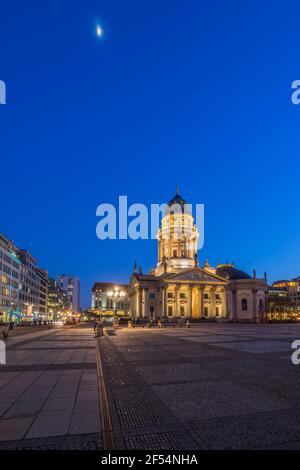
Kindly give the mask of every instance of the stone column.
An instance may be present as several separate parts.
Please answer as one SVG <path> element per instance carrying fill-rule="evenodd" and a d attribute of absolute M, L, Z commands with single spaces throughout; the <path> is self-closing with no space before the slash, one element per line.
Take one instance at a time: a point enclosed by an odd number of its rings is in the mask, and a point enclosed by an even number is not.
<path fill-rule="evenodd" d="M 143 301 L 142 289 L 140 286 L 139 291 L 139 318 L 142 318 L 143 316 L 143 305 L 142 301 Z"/>
<path fill-rule="evenodd" d="M 135 302 L 135 294 L 132 294 L 130 297 L 130 313 L 131 319 L 136 319 Z"/>
<path fill-rule="evenodd" d="M 198 305 L 198 307 L 197 318 L 201 318 L 202 305 L 202 301 L 201 296 L 202 296 L 201 291 L 201 287 L 199 286 L 197 286 Z"/>
<path fill-rule="evenodd" d="M 263 322 L 266 322 L 268 317 L 267 312 L 267 303 L 268 301 L 267 294 L 268 296 L 267 291 L 265 291 L 264 296 L 264 307 L 263 318 Z"/>
<path fill-rule="evenodd" d="M 179 295 L 179 289 L 177 285 L 175 285 L 174 295 L 175 297 L 175 315 L 173 315 L 178 317 L 180 316 L 179 305 L 179 301 L 178 297 Z"/>
<path fill-rule="evenodd" d="M 162 299 L 163 305 L 162 303 L 163 307 L 163 317 L 166 318 L 167 318 L 168 314 L 167 309 L 167 287 L 166 285 L 163 289 L 163 301 Z"/>
<path fill-rule="evenodd" d="M 149 312 L 148 297 L 148 293 L 149 289 L 147 288 L 145 288 L 143 289 L 144 293 L 144 312 L 143 316 L 145 317 L 149 317 Z"/>
<path fill-rule="evenodd" d="M 253 319 L 256 323 L 257 317 L 257 289 L 253 289 L 252 291 L 253 295 Z"/>
<path fill-rule="evenodd" d="M 165 299 L 164 301 L 165 297 L 165 289 L 163 286 L 161 289 L 161 317 L 164 318 L 165 316 L 165 303 L 164 305 Z"/>
<path fill-rule="evenodd" d="M 236 322 L 237 320 L 237 290 L 235 289 L 233 290 L 232 291 L 232 301 L 233 317 L 233 321 Z"/>
<path fill-rule="evenodd" d="M 228 318 L 228 304 L 227 295 L 227 291 L 225 288 L 222 293 L 222 297 L 223 313 L 224 318 Z"/>
<path fill-rule="evenodd" d="M 201 286 L 200 289 L 200 317 L 204 317 L 204 286 Z"/>
<path fill-rule="evenodd" d="M 137 288 L 135 288 L 134 303 L 135 305 L 134 306 L 135 318 L 139 318 L 139 308 L 138 310 L 139 304 L 139 289 Z"/>
<path fill-rule="evenodd" d="M 190 285 L 189 288 L 189 306 L 187 314 L 188 317 L 192 317 L 193 316 L 192 313 L 192 307 L 193 301 L 192 303 L 193 297 L 192 299 L 193 295 L 193 292 L 192 294 L 193 289 L 193 285 Z"/>
<path fill-rule="evenodd" d="M 216 315 L 216 301 L 215 297 L 216 293 L 216 289 L 214 286 L 211 290 L 211 316 L 215 317 Z M 221 313 L 219 310 L 219 314 Z"/>

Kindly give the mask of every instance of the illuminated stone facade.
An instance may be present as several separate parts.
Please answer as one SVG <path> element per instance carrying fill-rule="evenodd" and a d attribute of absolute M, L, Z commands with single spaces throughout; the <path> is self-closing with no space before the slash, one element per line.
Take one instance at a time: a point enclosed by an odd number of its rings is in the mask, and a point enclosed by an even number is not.
<path fill-rule="evenodd" d="M 266 279 L 257 279 L 255 273 L 253 277 L 235 268 L 233 264 L 222 264 L 213 269 L 206 260 L 203 267 L 198 267 L 197 250 L 197 240 L 199 235 L 192 215 L 186 208 L 186 202 L 177 192 L 168 204 L 169 208 L 162 219 L 161 226 L 158 231 L 158 260 L 157 267 L 147 274 L 138 273 L 136 265 L 131 278 L 129 287 L 130 305 L 130 314 L 133 319 L 170 319 L 174 318 L 213 319 L 224 321 L 248 321 L 259 322 L 265 320 L 265 306 L 267 286 Z"/>
<path fill-rule="evenodd" d="M 129 312 L 128 288 L 128 284 L 118 284 L 107 282 L 97 282 L 93 285 L 92 292 L 92 298 L 91 309 L 97 314 L 104 316 L 112 316 L 127 317 Z"/>

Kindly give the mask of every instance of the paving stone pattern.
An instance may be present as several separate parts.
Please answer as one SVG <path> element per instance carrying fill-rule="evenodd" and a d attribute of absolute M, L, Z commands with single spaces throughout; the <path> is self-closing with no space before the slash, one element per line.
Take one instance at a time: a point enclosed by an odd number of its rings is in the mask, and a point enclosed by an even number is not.
<path fill-rule="evenodd" d="M 202 324 L 187 330 L 182 328 L 158 329 L 119 329 L 117 336 L 100 338 L 101 355 L 104 368 L 113 428 L 118 449 L 281 449 L 300 449 L 300 368 L 291 363 L 291 344 L 294 339 L 300 339 L 300 325 L 258 325 Z"/>
<path fill-rule="evenodd" d="M 96 345 L 92 328 L 77 327 L 68 329 L 29 334 L 24 337 L 19 336 L 12 341 L 8 339 L 7 365 L 0 366 L 0 449 L 97 449 L 103 447 L 101 431 L 97 369 L 96 364 Z"/>
<path fill-rule="evenodd" d="M 116 336 L 104 336 L 98 340 L 114 440 L 118 449 L 173 450 L 218 449 L 300 449 L 300 367 L 291 363 L 291 342 L 300 338 L 300 325 L 265 325 L 199 324 L 190 329 L 180 328 L 152 329 L 119 329 Z M 0 367 L 0 449 L 104 449 L 106 429 L 102 429 L 99 401 L 99 378 L 97 372 L 97 344 L 91 326 L 44 331 L 34 331 L 8 339 L 7 365 Z"/>

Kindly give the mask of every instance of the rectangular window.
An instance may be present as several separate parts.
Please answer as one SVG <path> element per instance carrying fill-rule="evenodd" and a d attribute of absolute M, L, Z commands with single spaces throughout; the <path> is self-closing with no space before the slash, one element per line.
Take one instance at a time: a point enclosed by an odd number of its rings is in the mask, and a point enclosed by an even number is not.
<path fill-rule="evenodd" d="M 181 316 L 185 316 L 185 307 L 184 306 L 180 306 L 180 314 Z"/>
<path fill-rule="evenodd" d="M 204 307 L 204 316 L 207 317 L 208 315 L 208 307 Z"/>
<path fill-rule="evenodd" d="M 186 294 L 184 293 L 180 293 L 180 299 L 186 299 Z"/>
<path fill-rule="evenodd" d="M 5 296 L 9 296 L 10 294 L 10 292 L 8 288 L 4 287 L 2 287 L 1 290 L 2 295 Z"/>
<path fill-rule="evenodd" d="M 167 298 L 173 299 L 173 292 L 168 292 L 167 294 Z"/>
<path fill-rule="evenodd" d="M 168 316 L 172 316 L 173 312 L 173 310 L 172 306 L 168 306 Z"/>
<path fill-rule="evenodd" d="M 149 299 L 155 299 L 155 293 L 150 292 L 149 295 Z"/>

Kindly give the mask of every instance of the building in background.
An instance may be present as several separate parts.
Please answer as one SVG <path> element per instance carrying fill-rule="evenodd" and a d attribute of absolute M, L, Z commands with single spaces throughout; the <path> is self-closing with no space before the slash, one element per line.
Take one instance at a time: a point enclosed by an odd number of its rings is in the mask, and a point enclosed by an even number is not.
<path fill-rule="evenodd" d="M 0 321 L 6 321 L 10 311 L 15 307 L 19 307 L 19 290 L 21 262 L 17 256 L 17 247 L 8 239 L 4 235 L 0 234 Z"/>
<path fill-rule="evenodd" d="M 46 270 L 42 269 L 37 266 L 37 261 L 28 250 L 18 249 L 17 255 L 21 262 L 20 267 L 19 303 L 21 312 L 26 312 L 28 317 L 31 317 L 35 320 L 47 320 L 47 287 L 48 274 Z"/>
<path fill-rule="evenodd" d="M 94 312 L 100 315 L 111 316 L 125 317 L 129 315 L 129 305 L 128 284 L 116 284 L 108 282 L 97 282 L 93 285 L 92 292 L 92 298 L 91 307 Z"/>
<path fill-rule="evenodd" d="M 52 278 L 48 278 L 48 316 L 49 320 L 53 321 L 57 321 L 64 320 L 71 314 L 70 305 L 70 301 L 66 291 L 60 288 L 56 280 Z"/>
<path fill-rule="evenodd" d="M 62 289 L 67 293 L 69 299 L 69 303 L 71 311 L 76 314 L 80 313 L 80 282 L 78 277 L 70 276 L 62 274 L 57 279 L 58 286 Z"/>
<path fill-rule="evenodd" d="M 268 315 L 271 320 L 300 320 L 300 276 L 290 280 L 281 280 L 273 282 L 272 286 L 269 286 L 268 293 Z"/>
<path fill-rule="evenodd" d="M 0 317 L 2 321 L 7 321 L 11 315 L 16 319 L 31 320 L 48 320 L 47 303 L 48 275 L 46 270 L 42 269 L 37 266 L 37 261 L 28 250 L 20 249 L 10 240 L 0 233 Z"/>
<path fill-rule="evenodd" d="M 37 266 L 36 270 L 37 276 L 38 295 L 39 307 L 38 312 L 39 319 L 46 320 L 48 319 L 48 273 L 45 269 L 39 268 Z"/>

